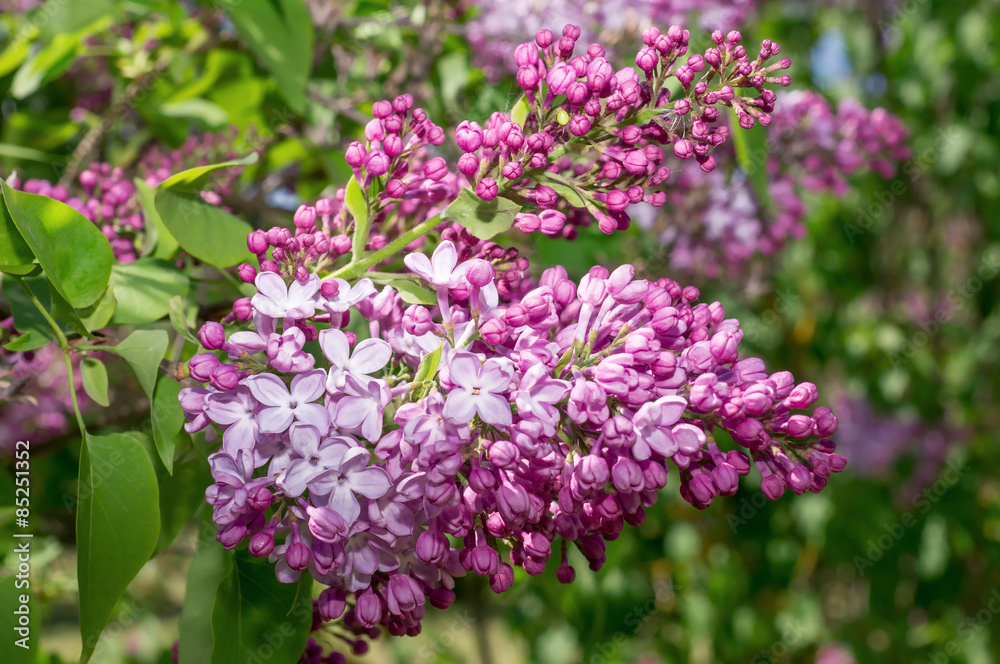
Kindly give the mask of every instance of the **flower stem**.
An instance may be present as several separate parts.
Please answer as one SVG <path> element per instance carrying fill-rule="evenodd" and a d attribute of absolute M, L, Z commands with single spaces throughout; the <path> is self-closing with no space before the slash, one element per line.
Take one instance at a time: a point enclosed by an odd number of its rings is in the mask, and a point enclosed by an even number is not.
<path fill-rule="evenodd" d="M 443 221 L 439 213 L 404 233 L 381 249 L 371 253 L 358 260 L 353 260 L 347 265 L 334 272 L 329 276 L 346 279 L 351 279 L 361 275 L 365 271 L 392 256 L 433 229 Z"/>

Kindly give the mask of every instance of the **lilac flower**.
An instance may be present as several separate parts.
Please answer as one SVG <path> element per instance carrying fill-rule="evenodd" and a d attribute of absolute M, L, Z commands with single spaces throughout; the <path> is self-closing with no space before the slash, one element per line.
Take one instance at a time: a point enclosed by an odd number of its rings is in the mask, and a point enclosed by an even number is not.
<path fill-rule="evenodd" d="M 298 457 L 289 461 L 278 477 L 277 483 L 288 497 L 299 497 L 308 487 L 311 491 L 316 489 L 315 479 L 326 471 L 338 468 L 342 458 L 352 447 L 346 439 L 334 437 L 323 440 L 320 431 L 313 426 L 296 423 L 289 428 L 289 436 L 292 448 Z"/>
<path fill-rule="evenodd" d="M 456 423 L 468 423 L 476 413 L 486 423 L 502 426 L 508 426 L 512 423 L 510 406 L 504 393 L 508 391 L 513 373 L 512 367 L 504 360 L 492 358 L 481 364 L 479 359 L 471 353 L 460 351 L 453 353 L 449 364 L 450 380 L 457 386 L 449 392 L 444 410 L 444 417 Z"/>
<path fill-rule="evenodd" d="M 289 287 L 278 274 L 271 272 L 263 272 L 257 275 L 255 282 L 258 292 L 251 300 L 252 307 L 259 312 L 272 318 L 305 318 L 314 314 L 316 305 L 313 299 L 320 286 L 319 278 L 313 275 L 304 283 L 294 280 Z"/>
<path fill-rule="evenodd" d="M 406 266 L 413 272 L 432 284 L 439 287 L 452 287 L 458 285 L 465 275 L 465 267 L 458 268 L 458 254 L 454 244 L 449 241 L 445 241 L 438 245 L 430 259 L 422 253 L 410 253 L 404 259 Z"/>
<path fill-rule="evenodd" d="M 326 387 L 327 391 L 332 393 L 343 389 L 348 374 L 362 382 L 367 380 L 370 375 L 383 368 L 389 361 L 392 355 L 392 350 L 389 344 L 381 339 L 371 338 L 357 343 L 352 354 L 347 336 L 341 331 L 336 329 L 328 329 L 319 333 L 319 344 L 325 356 L 333 365 L 329 371 Z"/>
<path fill-rule="evenodd" d="M 208 394 L 205 398 L 205 414 L 213 421 L 226 427 L 223 436 L 223 447 L 228 455 L 235 457 L 239 450 L 252 450 L 260 430 L 255 412 L 259 404 L 246 386 L 240 386 L 230 392 Z"/>
<path fill-rule="evenodd" d="M 327 505 L 341 515 L 349 526 L 353 524 L 361 514 L 360 504 L 355 494 L 371 499 L 377 499 L 389 491 L 390 483 L 388 475 L 384 469 L 377 467 L 369 467 L 370 455 L 363 447 L 347 448 L 339 458 L 331 459 L 328 469 L 316 477 L 311 484 L 311 491 L 321 496 L 329 495 Z"/>
<path fill-rule="evenodd" d="M 315 357 L 303 351 L 306 340 L 304 333 L 297 327 L 290 327 L 282 335 L 272 334 L 268 339 L 265 351 L 272 367 L 282 373 L 293 372 L 299 373 L 312 369 L 315 363 Z"/>
<path fill-rule="evenodd" d="M 339 428 L 350 431 L 360 429 L 360 433 L 369 441 L 376 442 L 382 435 L 384 409 L 393 398 L 387 384 L 383 381 L 362 376 L 360 380 L 349 374 L 344 374 L 343 395 L 337 402 L 332 422 Z"/>
<path fill-rule="evenodd" d="M 553 435 L 560 415 L 554 405 L 562 400 L 570 388 L 570 384 L 564 380 L 550 378 L 548 366 L 542 364 L 535 364 L 524 374 L 518 390 L 515 394 L 515 401 L 520 415 L 531 416 L 546 424 L 547 435 Z"/>
<path fill-rule="evenodd" d="M 361 279 L 352 287 L 347 281 L 337 278 L 325 280 L 336 285 L 335 293 L 331 295 L 322 295 L 319 301 L 319 306 L 329 313 L 334 314 L 346 312 L 351 307 L 356 305 L 370 296 L 375 292 L 375 287 L 369 278 Z"/>
<path fill-rule="evenodd" d="M 646 460 L 654 453 L 665 457 L 673 455 L 677 450 L 677 443 L 669 428 L 679 420 L 687 404 L 683 397 L 675 396 L 665 396 L 654 402 L 643 405 L 636 414 L 633 419 L 637 437 L 632 449 L 633 454 L 637 460 Z"/>
<path fill-rule="evenodd" d="M 325 432 L 330 426 L 330 413 L 320 404 L 312 403 L 324 393 L 325 371 L 315 370 L 309 372 L 298 374 L 293 378 L 289 387 L 279 378 L 271 374 L 261 374 L 248 378 L 246 383 L 255 398 L 265 407 L 259 412 L 257 417 L 261 433 L 279 433 L 287 430 L 294 419 L 313 426 Z"/>

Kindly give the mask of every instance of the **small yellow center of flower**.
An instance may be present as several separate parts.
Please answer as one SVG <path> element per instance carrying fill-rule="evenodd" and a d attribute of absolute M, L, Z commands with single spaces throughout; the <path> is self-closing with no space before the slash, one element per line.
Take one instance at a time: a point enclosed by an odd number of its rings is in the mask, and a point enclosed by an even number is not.
<path fill-rule="evenodd" d="M 473 388 L 471 392 L 472 392 L 473 395 L 477 395 L 480 394 L 480 389 L 478 388 Z"/>

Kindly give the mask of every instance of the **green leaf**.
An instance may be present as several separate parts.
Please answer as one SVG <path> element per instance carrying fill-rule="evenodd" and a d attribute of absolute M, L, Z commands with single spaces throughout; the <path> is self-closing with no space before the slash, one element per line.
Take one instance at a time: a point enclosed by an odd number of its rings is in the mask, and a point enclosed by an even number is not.
<path fill-rule="evenodd" d="M 179 395 L 181 387 L 176 381 L 164 374 L 159 374 L 156 379 L 151 406 L 151 417 L 154 441 L 160 459 L 169 474 L 173 474 L 174 455 L 178 436 L 185 421 L 185 416 L 179 401 Z"/>
<path fill-rule="evenodd" d="M 14 39 L 0 54 L 0 77 L 4 77 L 16 69 L 24 62 L 28 55 L 30 50 L 31 39 L 26 37 L 21 39 Z"/>
<path fill-rule="evenodd" d="M 15 352 L 22 352 L 36 349 L 44 346 L 52 342 L 52 339 L 37 334 L 30 331 L 21 335 L 3 346 L 4 349 Z"/>
<path fill-rule="evenodd" d="M 558 182 L 546 177 L 544 184 L 550 187 L 565 199 L 571 205 L 578 208 L 587 208 L 587 200 L 577 189 L 572 186 Z"/>
<path fill-rule="evenodd" d="M 48 42 L 60 34 L 73 33 L 95 28 L 93 24 L 113 14 L 116 8 L 114 0 L 88 0 L 84 2 L 66 2 L 66 0 L 47 0 L 42 7 L 38 9 L 37 16 L 46 17 L 46 20 L 38 24 L 41 41 Z"/>
<path fill-rule="evenodd" d="M 6 208 L 15 226 L 36 257 L 56 290 L 76 309 L 92 305 L 104 293 L 109 281 L 113 259 L 113 253 L 109 242 L 97 227 L 70 206 L 46 197 L 13 190 L 4 182 L 0 181 Z"/>
<path fill-rule="evenodd" d="M 242 158 L 214 164 L 195 167 L 176 173 L 158 185 L 158 189 L 170 189 L 181 192 L 199 192 L 203 190 L 214 172 L 226 168 L 250 165 L 258 162 L 258 154 L 254 152 Z"/>
<path fill-rule="evenodd" d="M 199 538 L 197 551 L 188 573 L 183 607 L 180 621 L 179 660 L 180 664 L 200 664 L 211 660 L 213 646 L 212 619 L 220 584 L 232 575 L 234 552 L 225 550 L 215 539 Z M 203 522 L 203 527 L 214 527 L 207 515 Z"/>
<path fill-rule="evenodd" d="M 168 342 L 168 336 L 165 330 L 136 330 L 116 346 L 107 349 L 122 357 L 133 369 L 148 399 L 152 402 L 160 362 L 164 356 Z"/>
<path fill-rule="evenodd" d="M 407 304 L 436 305 L 437 301 L 436 294 L 420 286 L 414 282 L 409 280 L 391 280 L 386 285 L 396 289 L 399 293 L 403 301 Z"/>
<path fill-rule="evenodd" d="M 56 290 L 50 282 L 50 303 L 49 314 L 62 326 L 68 327 L 79 334 L 88 338 L 94 338 L 86 324 L 82 321 L 77 312 Z"/>
<path fill-rule="evenodd" d="M 77 310 L 85 326 L 91 331 L 98 330 L 108 325 L 115 310 L 117 302 L 114 292 L 114 283 L 109 283 L 105 292 L 98 301 L 89 307 Z"/>
<path fill-rule="evenodd" d="M 199 508 L 206 504 L 204 500 L 204 489 L 214 482 L 206 459 L 193 451 L 176 463 L 171 476 L 161 464 L 156 464 L 157 476 L 159 485 L 161 525 L 160 535 L 153 556 L 157 555 L 170 545 L 180 532 L 191 520 Z M 190 441 L 192 437 L 183 433 L 180 439 Z M 206 508 L 210 515 L 212 509 Z"/>
<path fill-rule="evenodd" d="M 310 632 L 312 623 L 311 575 L 303 573 L 297 583 L 288 584 L 277 581 L 273 563 L 253 557 L 246 551 L 237 551 L 234 556 L 232 569 L 228 577 L 220 584 L 212 616 L 213 646 L 211 664 L 245 664 L 254 660 L 266 648 L 273 653 L 269 661 L 275 664 L 294 664 L 300 658 Z"/>
<path fill-rule="evenodd" d="M 108 379 L 107 370 L 103 362 L 95 358 L 87 357 L 82 360 L 80 367 L 83 387 L 87 395 L 95 402 L 104 407 L 109 407 L 108 392 Z"/>
<path fill-rule="evenodd" d="M 509 229 L 513 223 L 515 217 L 521 208 L 519 204 L 499 196 L 490 201 L 484 201 L 469 188 L 463 188 L 457 198 L 442 213 L 443 218 L 456 222 L 469 230 L 479 239 L 486 240 Z"/>
<path fill-rule="evenodd" d="M 176 102 L 162 104 L 159 108 L 159 114 L 165 117 L 198 121 L 209 128 L 215 129 L 220 128 L 227 124 L 229 117 L 225 109 L 207 100 L 199 98 L 191 98 Z"/>
<path fill-rule="evenodd" d="M 526 96 L 522 95 L 511 110 L 511 120 L 523 129 L 526 120 L 530 111 L 531 110 Z"/>
<path fill-rule="evenodd" d="M 186 296 L 190 286 L 189 277 L 172 263 L 166 260 L 148 257 L 139 259 L 131 263 L 113 265 L 111 280 L 115 285 L 115 296 L 117 300 L 117 307 L 112 318 L 112 323 L 118 325 L 150 323 L 161 319 L 169 314 L 169 300 L 175 296 Z"/>
<path fill-rule="evenodd" d="M 160 528 L 157 485 L 152 463 L 141 445 L 131 437 L 121 434 L 94 436 L 87 434 L 81 451 L 77 525 L 78 576 L 80 603 L 80 625 L 83 647 L 81 662 L 88 661 L 115 606 L 129 584 L 146 562 L 155 547 Z"/>
<path fill-rule="evenodd" d="M 31 148 L 7 143 L 0 143 L 0 156 L 18 160 L 36 161 L 43 163 L 55 163 L 61 160 L 59 156 Z"/>
<path fill-rule="evenodd" d="M 146 240 L 142 251 L 144 256 L 151 254 L 156 258 L 170 259 L 174 256 L 179 246 L 176 240 L 171 234 L 163 222 L 155 206 L 155 189 L 147 184 L 141 178 L 135 178 L 134 182 L 137 189 L 137 194 L 146 222 Z"/>
<path fill-rule="evenodd" d="M 272 73 L 280 93 L 295 111 L 302 112 L 306 103 L 306 88 L 312 68 L 314 33 L 312 18 L 303 0 L 272 0 L 252 2 L 228 3 L 226 10 L 242 40 L 254 54 L 263 67 Z"/>
<path fill-rule="evenodd" d="M 16 274 L 24 274 L 32 269 L 35 257 L 11 218 L 5 204 L 0 204 L 0 271 Z"/>
<path fill-rule="evenodd" d="M 155 196 L 155 205 L 166 227 L 182 248 L 196 258 L 219 268 L 226 268 L 250 260 L 252 256 L 246 246 L 246 236 L 253 230 L 250 225 L 219 208 L 208 204 L 196 194 L 176 192 L 169 189 L 160 189 Z"/>
<path fill-rule="evenodd" d="M 345 203 L 355 222 L 355 228 L 352 240 L 352 254 L 355 260 L 362 255 L 366 245 L 371 224 L 366 197 L 355 177 L 353 175 L 348 182 L 345 193 Z"/>
<path fill-rule="evenodd" d="M 414 376 L 414 382 L 420 382 L 432 379 L 437 373 L 441 358 L 443 345 L 424 356 L 419 364 Z"/>

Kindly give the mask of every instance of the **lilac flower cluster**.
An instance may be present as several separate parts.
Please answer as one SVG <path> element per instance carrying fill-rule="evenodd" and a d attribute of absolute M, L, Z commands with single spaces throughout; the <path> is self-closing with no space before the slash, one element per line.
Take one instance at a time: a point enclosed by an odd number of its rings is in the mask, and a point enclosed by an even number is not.
<path fill-rule="evenodd" d="M 437 305 L 405 304 L 393 287 L 378 288 L 369 277 L 352 283 L 297 269 L 293 276 L 266 269 L 253 277 L 257 292 L 246 304 L 252 327 L 235 331 L 210 321 L 198 333 L 205 350 L 188 361 L 190 377 L 208 386 L 185 388 L 180 394 L 189 432 L 217 426 L 223 445 L 209 457 L 215 483 L 206 492 L 220 540 L 228 549 L 247 541 L 251 554 L 273 561 L 280 579 L 291 582 L 305 571 L 325 586 L 318 605 L 324 621 L 340 618 L 351 643 L 381 625 L 394 635 L 418 633 L 427 603 L 442 609 L 452 603 L 454 579 L 469 572 L 488 577 L 496 593 L 512 586 L 514 565 L 538 575 L 556 554 L 560 581 L 571 582 L 576 574 L 566 558 L 570 544 L 577 547 L 595 571 L 605 562 L 605 542 L 616 539 L 626 524 L 639 525 L 665 485 L 671 463 L 678 468 L 681 495 L 698 509 L 737 491 L 739 478 L 756 466 L 766 497 L 820 490 L 845 464 L 831 440 L 838 422 L 829 409 L 815 406 L 817 389 L 786 372 L 768 373 L 760 359 L 737 357 L 742 331 L 718 303 L 697 303 L 698 290 L 669 280 L 635 280 L 633 267 L 593 268 L 577 285 L 560 266 L 546 270 L 533 289 L 526 282 L 501 305 L 494 264 L 480 257 L 462 259 L 455 244 L 445 239 L 430 256 L 416 252 L 405 255 L 406 277 L 430 286 Z M 350 321 L 355 312 L 367 323 L 368 339 Z M 323 357 L 308 352 L 308 341 L 317 341 Z"/>
<path fill-rule="evenodd" d="M 774 73 L 791 65 L 786 57 L 769 66 L 766 62 L 780 52 L 779 46 L 766 39 L 752 61 L 739 32 L 713 32 L 715 46 L 681 60 L 688 50 L 689 31 L 675 25 L 664 33 L 652 27 L 643 32 L 644 46 L 635 57 L 635 65 L 614 70 L 602 45 L 592 43 L 584 53 L 573 56 L 581 29 L 569 24 L 558 39 L 550 30 L 539 31 L 534 42 L 519 45 L 515 52 L 518 84 L 524 89 L 529 111 L 522 125 L 509 114 L 494 113 L 484 128 L 473 122 L 463 122 L 456 130 L 456 143 L 464 153 L 457 166 L 481 198 L 488 201 L 503 192 L 542 211 L 521 213 L 516 224 L 521 230 L 573 236 L 575 224 L 587 224 L 594 217 L 605 234 L 629 227 L 628 207 L 641 201 L 660 207 L 667 195 L 657 189 L 670 175 L 661 145 L 669 145 L 679 159 L 695 159 L 706 173 L 716 168 L 712 151 L 725 142 L 730 130 L 720 122 L 720 106 L 733 109 L 742 128 L 770 124 L 776 96 L 765 84 L 789 85 L 790 77 Z M 684 93 L 673 101 L 666 83 L 674 78 Z M 756 97 L 739 93 L 752 90 Z"/>
<path fill-rule="evenodd" d="M 155 186 L 175 173 L 192 167 L 216 163 L 234 156 L 229 146 L 235 135 L 231 131 L 188 138 L 179 149 L 167 150 L 153 145 L 131 171 L 103 162 L 94 162 L 81 172 L 75 181 L 69 187 L 42 179 L 27 179 L 22 184 L 15 173 L 8 181 L 11 186 L 32 193 L 46 196 L 70 205 L 100 228 L 111 244 L 117 262 L 125 264 L 135 261 L 142 251 L 145 238 L 145 218 L 132 177 L 137 177 L 150 186 Z M 228 195 L 239 172 L 238 168 L 224 170 L 220 176 L 212 181 L 210 190 L 202 192 L 202 198 L 214 205 L 221 205 L 222 197 Z"/>
<path fill-rule="evenodd" d="M 68 430 L 72 422 L 73 405 L 62 354 L 54 343 L 33 351 L 15 352 L 0 349 L 0 458 L 14 455 L 17 440 L 30 440 L 35 444 L 42 444 Z M 92 404 L 82 388 L 82 379 L 79 372 L 75 372 L 77 397 L 81 408 L 85 410 Z M 13 333 L 13 319 L 0 320 L 0 341 L 7 342 L 7 333 Z M 79 356 L 73 361 L 79 364 Z"/>
<path fill-rule="evenodd" d="M 758 156 L 767 163 L 769 204 L 762 201 L 749 180 L 740 172 L 731 177 L 726 174 L 735 168 L 735 155 L 730 149 L 716 152 L 723 168 L 707 175 L 673 160 L 675 177 L 667 195 L 666 213 L 638 205 L 631 210 L 642 227 L 659 233 L 671 268 L 687 273 L 702 272 L 710 276 L 737 272 L 756 255 L 769 255 L 778 252 L 790 238 L 802 237 L 807 206 L 804 192 L 845 195 L 849 189 L 848 178 L 865 169 L 886 177 L 892 177 L 898 165 L 910 155 L 906 142 L 908 131 L 899 119 L 880 108 L 868 110 L 855 100 L 844 100 L 834 112 L 826 98 L 812 91 L 796 91 L 779 94 L 768 135 L 768 154 Z"/>
<path fill-rule="evenodd" d="M 755 0 L 732 0 L 726 3 L 715 0 L 617 0 L 601 2 L 591 2 L 584 0 L 517 0 L 501 4 L 476 0 L 476 15 L 465 25 L 466 37 L 471 43 L 474 60 L 492 78 L 496 79 L 508 74 L 513 63 L 511 55 L 521 36 L 549 25 L 563 25 L 571 22 L 580 24 L 582 41 L 587 44 L 601 40 L 611 44 L 627 43 L 640 31 L 651 25 L 683 24 L 695 18 L 700 28 L 730 30 L 739 26 L 755 8 Z"/>

